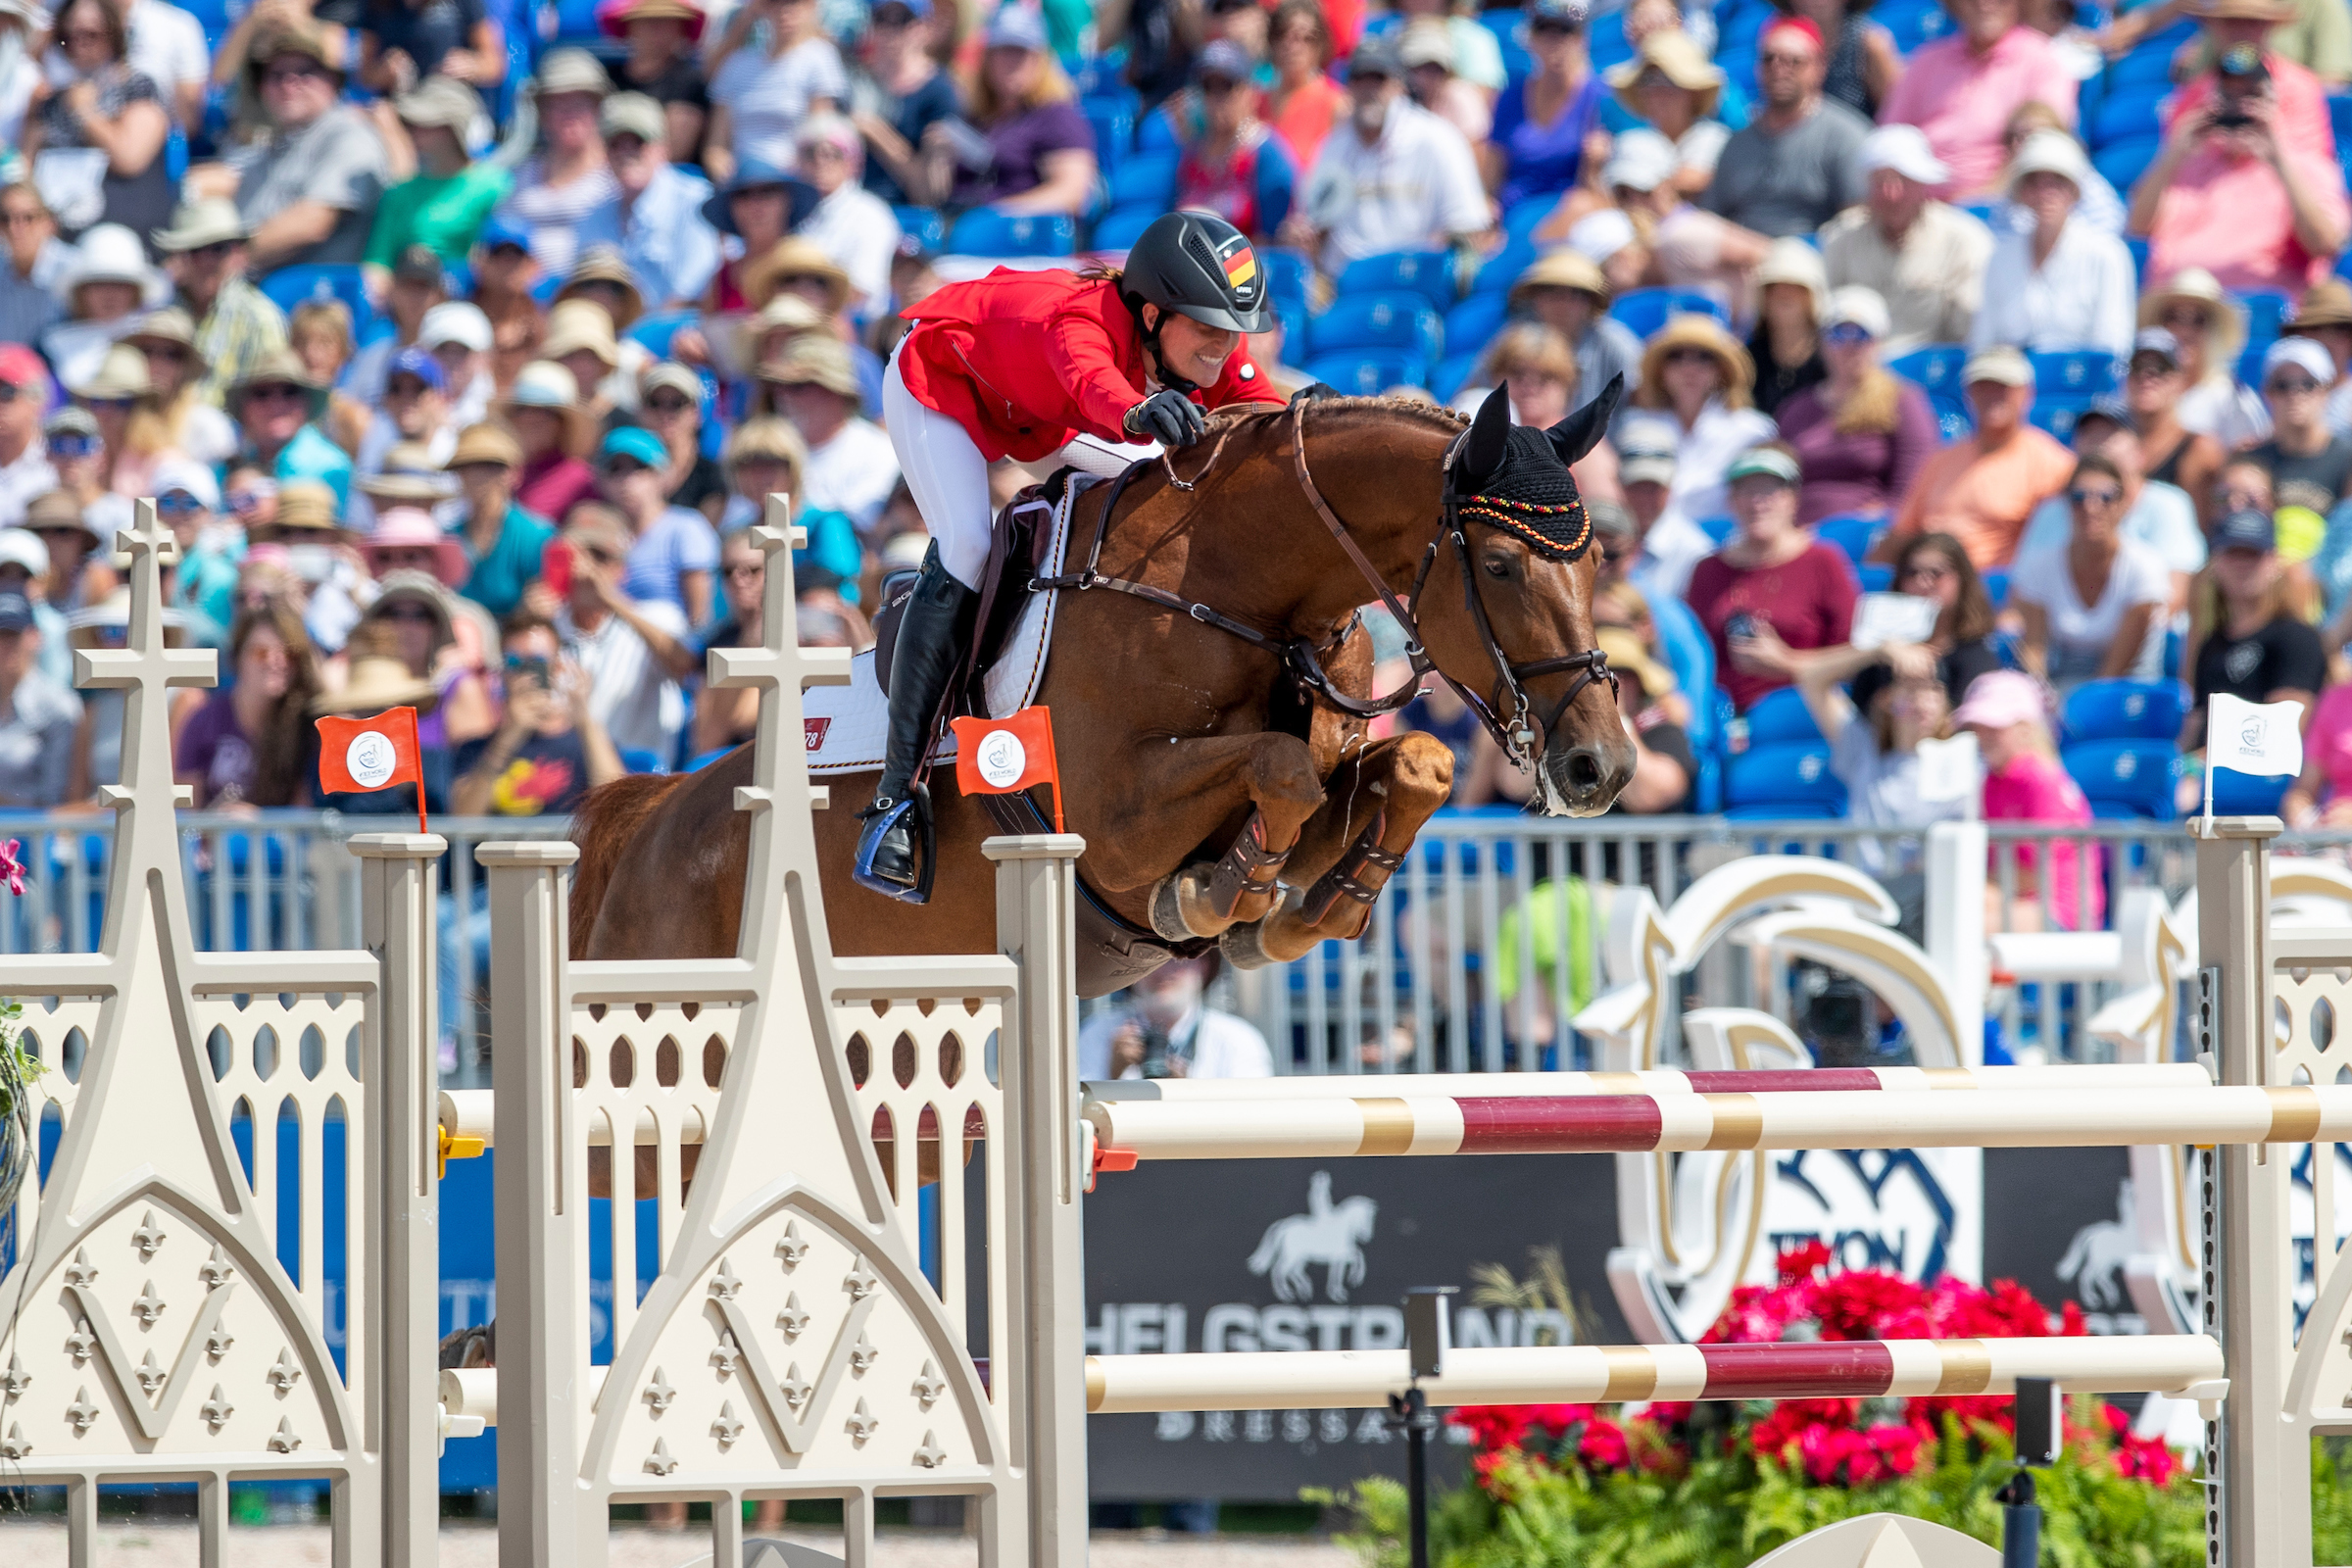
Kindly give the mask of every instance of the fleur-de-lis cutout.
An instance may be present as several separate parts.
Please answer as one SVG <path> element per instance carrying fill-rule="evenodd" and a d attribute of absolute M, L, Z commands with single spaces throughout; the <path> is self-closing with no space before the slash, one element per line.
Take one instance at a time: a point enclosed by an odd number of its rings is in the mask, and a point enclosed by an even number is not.
<path fill-rule="evenodd" d="M 668 1408 L 676 1396 L 676 1390 L 667 1383 L 662 1368 L 657 1367 L 654 1372 L 652 1381 L 645 1389 L 641 1396 L 648 1405 L 653 1414 L 658 1416 Z"/>
<path fill-rule="evenodd" d="M 33 1381 L 31 1375 L 24 1371 L 20 1357 L 12 1352 L 6 1372 L 0 1375 L 0 1397 L 4 1397 L 5 1401 L 13 1401 L 22 1396 Z"/>
<path fill-rule="evenodd" d="M 928 1410 L 947 1389 L 946 1381 L 940 1375 L 933 1361 L 926 1358 L 920 1373 L 912 1385 L 912 1390 L 924 1409 Z"/>
<path fill-rule="evenodd" d="M 221 1427 L 225 1424 L 233 1413 L 234 1407 L 227 1397 L 221 1385 L 216 1384 L 207 1399 L 200 1409 L 200 1416 L 208 1425 L 213 1435 L 218 1436 Z"/>
<path fill-rule="evenodd" d="M 926 1430 L 922 1444 L 913 1453 L 912 1458 L 916 1464 L 925 1468 L 939 1468 L 948 1457 L 946 1450 L 938 1445 L 933 1431 Z"/>
<path fill-rule="evenodd" d="M 844 1424 L 856 1444 L 862 1446 L 874 1433 L 880 1424 L 879 1419 L 871 1413 L 865 1400 L 861 1398 Z"/>
<path fill-rule="evenodd" d="M 879 1279 L 867 1269 L 863 1257 L 859 1256 L 844 1282 L 854 1301 L 862 1299 L 878 1287 Z"/>
<path fill-rule="evenodd" d="M 651 1453 L 645 1461 L 644 1468 L 649 1472 L 658 1476 L 668 1476 L 678 1468 L 678 1461 L 669 1453 L 664 1440 L 658 1438 Z"/>
<path fill-rule="evenodd" d="M 150 1209 L 144 1213 L 140 1226 L 132 1233 L 132 1241 L 139 1251 L 143 1262 L 151 1261 L 166 1238 L 167 1233 L 158 1225 L 154 1212 Z"/>
<path fill-rule="evenodd" d="M 710 1361 L 716 1368 L 721 1379 L 729 1377 L 738 1369 L 742 1353 L 730 1331 L 722 1331 L 719 1343 L 710 1352 Z"/>
<path fill-rule="evenodd" d="M 710 1281 L 709 1292 L 712 1298 L 723 1300 L 731 1300 L 736 1297 L 742 1282 L 732 1273 L 730 1261 L 722 1256 L 719 1272 Z"/>
<path fill-rule="evenodd" d="M 806 1329 L 810 1319 L 810 1314 L 802 1306 L 797 1294 L 788 1294 L 787 1302 L 777 1315 L 777 1323 L 788 1341 L 796 1340 Z"/>
<path fill-rule="evenodd" d="M 150 1348 L 139 1368 L 133 1374 L 144 1393 L 152 1397 L 168 1379 L 168 1374 L 156 1359 L 154 1351 Z"/>
<path fill-rule="evenodd" d="M 76 1389 L 75 1400 L 65 1410 L 65 1415 L 78 1435 L 86 1433 L 101 1413 L 98 1407 L 89 1400 L 85 1386 Z"/>
<path fill-rule="evenodd" d="M 289 1417 L 282 1417 L 278 1428 L 268 1440 L 267 1447 L 273 1452 L 290 1454 L 300 1446 L 302 1440 L 292 1427 Z"/>
<path fill-rule="evenodd" d="M 225 1355 L 234 1343 L 234 1336 L 224 1327 L 217 1326 L 208 1336 L 205 1348 L 205 1354 L 216 1362 Z"/>
<path fill-rule="evenodd" d="M 152 1327 L 165 1310 L 165 1302 L 157 1295 L 152 1280 L 144 1284 L 141 1296 L 132 1302 L 130 1310 L 140 1321 L 143 1327 Z"/>
<path fill-rule="evenodd" d="M 88 1261 L 85 1249 L 77 1249 L 74 1259 L 63 1272 L 63 1278 L 68 1285 L 76 1286 L 87 1285 L 95 1281 L 99 1273 L 97 1266 Z"/>
<path fill-rule="evenodd" d="M 89 1360 L 96 1348 L 96 1338 L 85 1319 L 78 1323 L 76 1331 L 69 1335 L 66 1344 L 66 1348 L 77 1369 Z"/>
<path fill-rule="evenodd" d="M 810 1245 L 801 1236 L 796 1222 L 788 1221 L 783 1237 L 777 1243 L 775 1252 L 787 1271 L 795 1269 L 805 1259 Z"/>
<path fill-rule="evenodd" d="M 873 1366 L 879 1357 L 879 1349 L 871 1342 L 869 1337 L 861 1331 L 859 1339 L 852 1348 L 850 1356 L 853 1372 L 861 1376 Z"/>
<path fill-rule="evenodd" d="M 293 1361 L 289 1349 L 281 1348 L 280 1355 L 267 1373 L 267 1377 L 282 1398 L 287 1394 L 302 1374 L 299 1366 Z"/>
<path fill-rule="evenodd" d="M 797 1414 L 801 1413 L 801 1407 L 812 1393 L 812 1386 L 802 1378 L 797 1362 L 790 1365 L 780 1387 L 780 1391 L 788 1406 Z"/>
<path fill-rule="evenodd" d="M 199 1267 L 200 1279 L 208 1291 L 220 1288 L 233 1276 L 234 1268 L 220 1245 L 216 1243 L 207 1261 Z"/>
<path fill-rule="evenodd" d="M 730 1401 L 722 1401 L 721 1411 L 711 1424 L 711 1432 L 723 1449 L 732 1446 L 743 1430 L 745 1424 L 735 1416 Z"/>
<path fill-rule="evenodd" d="M 0 1459 L 13 1462 L 24 1460 L 33 1450 L 34 1445 L 23 1435 L 21 1424 L 12 1424 L 7 1436 L 0 1439 Z"/>

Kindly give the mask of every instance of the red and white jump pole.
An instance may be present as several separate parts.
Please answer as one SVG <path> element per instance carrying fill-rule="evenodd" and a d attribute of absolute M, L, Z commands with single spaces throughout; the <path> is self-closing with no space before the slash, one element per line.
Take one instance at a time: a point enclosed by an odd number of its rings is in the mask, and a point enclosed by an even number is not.
<path fill-rule="evenodd" d="M 1908 1066 L 1712 1071 L 1659 1070 L 1293 1076 L 1247 1079 L 1122 1079 L 1086 1084 L 1088 1098 L 1102 1101 L 1190 1102 L 1390 1098 L 1408 1091 L 1414 1097 L 1534 1098 L 1631 1094 L 1945 1091 L 2027 1088 L 2105 1091 L 2126 1087 L 2204 1088 L 2212 1085 L 2211 1075 L 2197 1062 L 1925 1068 Z"/>
<path fill-rule="evenodd" d="M 2159 1392 L 2209 1400 L 2222 1397 L 2225 1360 L 2217 1341 L 2205 1336 L 2046 1338 L 1827 1342 L 1690 1346 L 1448 1348 L 1441 1375 L 1420 1382 L 1430 1405 L 1620 1402 L 1649 1400 L 1944 1396 L 2011 1394 L 2019 1377 L 2051 1379 L 2070 1392 Z M 1087 1409 L 1095 1414 L 1201 1410 L 1380 1407 L 1411 1382 L 1406 1349 L 1389 1350 L 1193 1353 L 1089 1356 L 1086 1361 Z"/>
<path fill-rule="evenodd" d="M 1988 1088 L 1965 1093 L 1923 1091 L 1525 1096 L 1414 1094 L 1363 1099 L 1136 1100 L 1088 1098 L 1083 1108 L 1104 1166 L 1117 1167 L 1139 1159 L 1178 1159 L 1770 1150 L 2231 1145 L 2352 1141 L 2352 1085 L 2307 1087 Z"/>

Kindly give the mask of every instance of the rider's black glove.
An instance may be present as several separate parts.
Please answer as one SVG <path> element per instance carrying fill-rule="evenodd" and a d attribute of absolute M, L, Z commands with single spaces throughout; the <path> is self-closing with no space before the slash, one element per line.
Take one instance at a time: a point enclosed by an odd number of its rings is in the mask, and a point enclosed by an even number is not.
<path fill-rule="evenodd" d="M 1162 389 L 1131 409 L 1122 423 L 1129 434 L 1154 439 L 1169 448 L 1189 447 L 1203 437 L 1207 420 L 1201 410 L 1185 396 L 1171 389 Z"/>

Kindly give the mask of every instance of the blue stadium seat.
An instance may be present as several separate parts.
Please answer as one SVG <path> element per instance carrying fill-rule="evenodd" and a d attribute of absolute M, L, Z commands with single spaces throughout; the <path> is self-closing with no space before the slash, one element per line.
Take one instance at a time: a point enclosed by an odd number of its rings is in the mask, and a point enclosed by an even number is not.
<path fill-rule="evenodd" d="M 1054 257 L 1072 255 L 1075 242 L 1075 224 L 1066 215 L 1013 215 L 980 207 L 962 214 L 956 221 L 950 233 L 948 249 L 956 254 L 996 257 L 1033 256 Z"/>
<path fill-rule="evenodd" d="M 2352 141 L 2352 97 L 2332 93 L 2328 99 L 2331 127 L 2337 144 L 2339 157 Z"/>
<path fill-rule="evenodd" d="M 1975 431 L 1973 414 L 1964 398 L 1955 393 L 1931 394 L 1930 402 L 1936 415 L 1939 432 L 1946 444 L 1967 438 Z"/>
<path fill-rule="evenodd" d="M 1279 306 L 1295 304 L 1302 317 L 1305 312 L 1312 267 L 1307 258 L 1294 250 L 1264 246 L 1255 252 L 1266 273 L 1268 299 Z"/>
<path fill-rule="evenodd" d="M 1469 383 L 1477 371 L 1483 351 L 1473 351 L 1451 355 L 1440 362 L 1432 372 L 1429 384 L 1431 392 L 1442 402 L 1449 404 Z"/>
<path fill-rule="evenodd" d="M 2084 408 L 2093 398 L 2114 389 L 2118 380 L 2115 359 L 2104 349 L 2039 351 L 2029 356 L 2035 377 L 2035 400 L 2037 407 L 2055 400 Z"/>
<path fill-rule="evenodd" d="M 652 750 L 636 748 L 619 748 L 616 753 L 628 772 L 643 774 L 660 773 L 663 771 L 659 754 Z"/>
<path fill-rule="evenodd" d="M 1149 225 L 1168 211 L 1163 204 L 1148 203 L 1117 208 L 1105 214 L 1095 222 L 1090 243 L 1092 248 L 1101 251 L 1123 250 L 1131 247 Z"/>
<path fill-rule="evenodd" d="M 943 216 L 935 208 L 900 204 L 893 209 L 904 236 L 912 239 L 926 251 L 936 253 L 946 249 L 947 226 Z"/>
<path fill-rule="evenodd" d="M 1348 264 L 1337 280 L 1337 294 L 1342 300 L 1363 293 L 1419 293 L 1440 313 L 1449 308 L 1459 296 L 1453 278 L 1451 252 L 1439 250 L 1422 250 L 1387 254 L 1363 258 Z"/>
<path fill-rule="evenodd" d="M 1632 60 L 1636 51 L 1624 33 L 1624 10 L 1618 9 L 1592 21 L 1588 33 L 1588 49 L 1592 64 L 1598 71 Z"/>
<path fill-rule="evenodd" d="M 1177 173 L 1180 155 L 1172 151 L 1137 152 L 1124 160 L 1108 174 L 1108 207 L 1154 206 L 1163 212 L 1173 207 L 1177 186 Z"/>
<path fill-rule="evenodd" d="M 1729 542 L 1737 528 L 1737 519 L 1729 515 L 1717 515 L 1696 520 L 1695 524 L 1708 538 L 1713 545 L 1720 548 Z"/>
<path fill-rule="evenodd" d="M 1857 568 L 1857 576 L 1862 592 L 1886 592 L 1891 590 L 1893 583 L 1892 566 L 1885 564 L 1866 564 Z"/>
<path fill-rule="evenodd" d="M 1132 149 L 1135 132 L 1135 109 L 1131 103 L 1122 99 L 1090 98 L 1082 101 L 1081 108 L 1094 130 L 1099 164 L 1105 174 L 1113 172 Z"/>
<path fill-rule="evenodd" d="M 1441 319 L 1420 295 L 1407 293 L 1378 293 L 1356 296 L 1343 296 L 1321 315 L 1310 318 L 1307 323 L 1307 349 L 1318 355 L 1352 349 L 1386 349 L 1406 352 L 1423 361 L 1435 362 L 1443 347 L 1443 327 Z"/>
<path fill-rule="evenodd" d="M 1841 816 L 1846 807 L 1846 787 L 1831 772 L 1829 748 L 1818 741 L 1750 748 L 1727 759 L 1724 783 L 1727 814 L 1750 818 Z"/>
<path fill-rule="evenodd" d="M 1177 152 L 1181 150 L 1174 127 L 1166 115 L 1154 112 L 1140 115 L 1137 122 L 1135 150 L 1139 153 L 1161 152 Z"/>
<path fill-rule="evenodd" d="M 1481 266 L 1473 280 L 1473 293 L 1507 292 L 1516 281 L 1540 257 L 1539 247 L 1524 238 L 1513 238 Z"/>
<path fill-rule="evenodd" d="M 1881 14 L 1877 19 L 1888 28 L 1900 53 L 1907 56 L 1925 43 L 1933 41 L 1950 31 L 1952 26 L 1949 17 L 1940 7 L 1930 6 Z"/>
<path fill-rule="evenodd" d="M 2177 27 L 2162 35 L 2145 39 L 2120 60 L 2112 62 L 2107 69 L 2108 90 L 2111 94 L 2129 87 L 2156 84 L 2170 85 L 2174 57 L 2180 39 Z"/>
<path fill-rule="evenodd" d="M 2006 569 L 1988 568 L 1981 576 L 1989 602 L 1995 610 L 2005 608 L 2010 577 Z"/>
<path fill-rule="evenodd" d="M 2062 443 L 2069 442 L 2074 424 L 2083 411 L 2080 408 L 2058 403 L 2045 402 L 2037 399 L 2030 416 L 2032 423 L 2054 437 Z"/>
<path fill-rule="evenodd" d="M 1892 373 L 1915 382 L 1931 394 L 1961 395 L 1960 377 L 1969 352 L 1964 344 L 1938 344 L 1926 346 L 1889 360 L 1886 367 Z"/>
<path fill-rule="evenodd" d="M 2168 82 L 2151 82 L 2110 88 L 2103 97 L 2094 116 L 2085 121 L 2090 145 L 2101 146 L 2134 137 L 2147 135 L 2157 123 L 2160 105 L 2171 89 Z"/>
<path fill-rule="evenodd" d="M 1559 198 L 1553 194 L 1521 199 L 1504 213 L 1503 230 L 1507 238 L 1515 240 L 1528 239 L 1537 227 L 1558 208 Z"/>
<path fill-rule="evenodd" d="M 1646 339 L 1657 331 L 1671 316 L 1682 314 L 1700 314 L 1712 317 L 1720 322 L 1727 320 L 1723 308 L 1707 296 L 1693 292 L 1667 288 L 1645 288 L 1627 291 L 1611 304 L 1609 314 L 1640 338 Z"/>
<path fill-rule="evenodd" d="M 1494 37 L 1501 53 L 1503 66 L 1507 75 L 1514 78 L 1526 75 L 1532 68 L 1532 61 L 1519 36 L 1521 17 L 1518 7 L 1502 10 L 1489 10 L 1480 14 L 1479 20 Z"/>
<path fill-rule="evenodd" d="M 1351 395 L 1374 396 L 1400 385 L 1424 386 L 1429 378 L 1428 361 L 1412 354 L 1391 350 L 1349 351 L 1318 356 L 1302 367 L 1308 375 L 1343 393 Z"/>
<path fill-rule="evenodd" d="M 605 42 L 596 15 L 597 0 L 556 0 L 545 9 L 553 12 L 553 32 L 551 42 L 558 44 L 569 43 L 592 47 Z M 549 25 L 543 17 L 542 27 Z"/>
<path fill-rule="evenodd" d="M 2069 744 L 2105 740 L 2176 740 L 2184 717 L 2184 697 L 2180 683 L 2173 680 L 2103 679 L 2086 682 L 2068 694 L 2063 707 L 2063 728 Z"/>
<path fill-rule="evenodd" d="M 2169 820 L 2175 815 L 2174 789 L 2181 764 L 2172 739 L 2161 740 L 2099 740 L 2067 747 L 2061 762 L 2090 802 L 2095 816 Z"/>
<path fill-rule="evenodd" d="M 623 336 L 640 344 L 658 359 L 666 360 L 669 356 L 670 343 L 680 329 L 700 321 L 700 311 L 691 308 L 652 313 L 635 320 Z"/>
<path fill-rule="evenodd" d="M 351 312 L 356 341 L 366 341 L 374 317 L 362 278 L 361 267 L 354 265 L 309 265 L 282 268 L 259 279 L 259 288 L 285 313 L 312 300 L 340 300 Z"/>
<path fill-rule="evenodd" d="M 2150 242 L 2146 237 L 2127 235 L 2124 241 L 2133 261 L 2135 278 L 2145 284 Z"/>
<path fill-rule="evenodd" d="M 2243 774 L 2225 768 L 2215 771 L 2213 779 L 2214 811 L 2218 815 L 2276 815 L 2279 800 L 2293 780 L 2291 775 L 2261 776 Z"/>
<path fill-rule="evenodd" d="M 2254 290 L 2235 295 L 2244 310 L 2247 327 L 2247 341 L 2249 345 L 2266 347 L 2278 338 L 2292 303 L 2285 294 L 2271 290 Z"/>
<path fill-rule="evenodd" d="M 1863 562 L 1870 546 L 1887 525 L 1886 516 L 1877 514 L 1845 514 L 1823 518 L 1816 526 L 1816 537 L 1820 542 L 1835 545 L 1858 567 Z"/>
<path fill-rule="evenodd" d="M 1473 294 L 1446 312 L 1444 320 L 1446 342 L 1457 353 L 1480 352 L 1501 329 L 1508 316 L 1507 294 L 1495 292 Z"/>
<path fill-rule="evenodd" d="M 1745 715 L 1749 748 L 1799 743 L 1817 745 L 1826 744 L 1826 740 L 1798 691 L 1793 687 L 1785 687 L 1760 698 Z"/>

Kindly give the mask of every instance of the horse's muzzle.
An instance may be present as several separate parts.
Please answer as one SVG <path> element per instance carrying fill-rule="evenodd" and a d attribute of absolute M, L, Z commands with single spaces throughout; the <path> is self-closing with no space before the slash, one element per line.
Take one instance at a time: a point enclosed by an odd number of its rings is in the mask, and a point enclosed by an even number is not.
<path fill-rule="evenodd" d="M 1586 743 L 1548 749 L 1541 763 L 1551 813 L 1583 817 L 1604 813 L 1631 780 L 1638 757 L 1632 741 L 1623 738 L 1601 743 Z"/>

